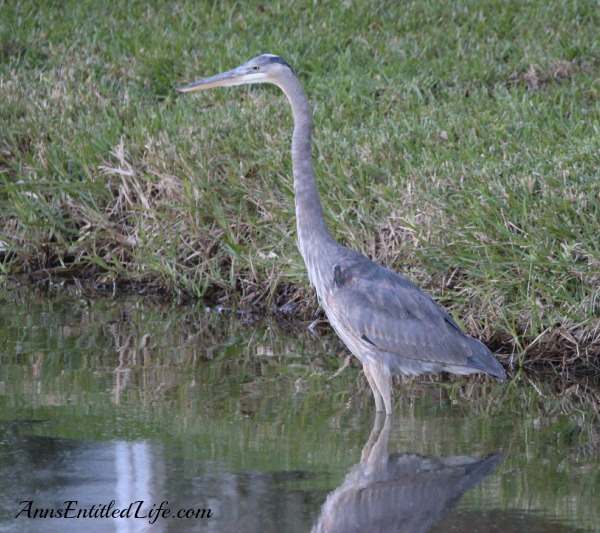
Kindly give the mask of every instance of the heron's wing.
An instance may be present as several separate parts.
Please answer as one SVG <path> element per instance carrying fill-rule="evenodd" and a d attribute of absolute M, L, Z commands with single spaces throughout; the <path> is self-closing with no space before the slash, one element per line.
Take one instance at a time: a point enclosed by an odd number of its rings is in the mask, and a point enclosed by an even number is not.
<path fill-rule="evenodd" d="M 369 264 L 335 265 L 333 275 L 334 285 L 328 299 L 329 310 L 338 318 L 337 323 L 347 329 L 351 335 L 371 344 L 379 350 L 418 360 L 460 365 L 466 364 L 469 357 L 481 348 L 487 352 L 486 348 L 477 341 L 465 335 L 450 315 L 407 279 L 367 260 Z"/>

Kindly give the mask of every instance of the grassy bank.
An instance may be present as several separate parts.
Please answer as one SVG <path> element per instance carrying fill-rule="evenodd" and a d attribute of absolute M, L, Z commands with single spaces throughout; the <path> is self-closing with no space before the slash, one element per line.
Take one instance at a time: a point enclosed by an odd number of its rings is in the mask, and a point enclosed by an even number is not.
<path fill-rule="evenodd" d="M 551 361 L 560 369 L 575 368 L 597 372 L 600 365 L 600 181 L 600 44 L 598 3 L 533 0 L 526 2 L 483 1 L 376 4 L 325 2 L 304 7 L 271 2 L 241 9 L 236 3 L 135 1 L 131 2 L 0 2 L 0 270 L 5 281 L 26 273 L 30 280 L 76 278 L 104 286 L 219 299 L 224 303 L 293 309 L 313 314 L 317 307 L 295 241 L 290 151 L 291 117 L 283 95 L 275 88 L 260 87 L 217 90 L 197 96 L 176 96 L 172 87 L 233 67 L 262 52 L 279 53 L 295 67 L 313 103 L 317 128 L 314 152 L 323 205 L 338 240 L 405 274 L 439 300 L 472 333 L 517 362 Z"/>

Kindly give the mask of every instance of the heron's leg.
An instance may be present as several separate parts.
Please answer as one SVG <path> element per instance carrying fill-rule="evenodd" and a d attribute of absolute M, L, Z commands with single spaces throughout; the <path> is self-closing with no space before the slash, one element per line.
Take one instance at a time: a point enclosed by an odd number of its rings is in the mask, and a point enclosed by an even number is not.
<path fill-rule="evenodd" d="M 382 412 L 383 410 L 382 396 L 372 375 L 369 363 L 366 360 L 363 364 L 363 368 L 365 375 L 372 390 L 373 395 L 375 402 L 377 412 Z"/>
<path fill-rule="evenodd" d="M 382 397 L 387 416 L 392 414 L 391 387 L 391 375 L 389 369 L 386 365 L 379 364 L 375 364 L 370 368 L 371 372 L 371 376 L 378 390 Z"/>

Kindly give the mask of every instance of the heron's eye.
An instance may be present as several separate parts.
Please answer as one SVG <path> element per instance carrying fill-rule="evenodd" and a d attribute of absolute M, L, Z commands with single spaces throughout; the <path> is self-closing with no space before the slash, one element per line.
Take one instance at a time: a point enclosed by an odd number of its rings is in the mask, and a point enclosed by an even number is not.
<path fill-rule="evenodd" d="M 256 71 L 260 70 L 260 67 L 257 65 L 256 65 L 252 67 L 254 71 Z"/>

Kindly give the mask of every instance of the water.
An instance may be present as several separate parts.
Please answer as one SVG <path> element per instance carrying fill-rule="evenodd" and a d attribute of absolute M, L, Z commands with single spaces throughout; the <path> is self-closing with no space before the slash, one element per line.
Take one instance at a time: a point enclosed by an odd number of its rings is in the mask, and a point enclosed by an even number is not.
<path fill-rule="evenodd" d="M 162 306 L 140 298 L 96 300 L 13 296 L 0 301 L 0 531 L 87 531 L 216 531 L 220 532 L 397 531 L 567 532 L 600 530 L 600 471 L 597 387 L 575 382 L 549 382 L 524 376 L 505 384 L 480 384 L 472 380 L 438 383 L 427 378 L 396 387 L 394 417 L 375 417 L 370 391 L 358 367 L 339 372 L 341 347 L 334 335 L 316 338 L 301 324 L 286 331 L 273 322 L 256 322 L 246 316 L 223 316 L 199 306 Z M 103 517 L 118 509 L 125 517 Z M 70 518 L 84 511 L 97 517 Z M 68 510 L 69 518 L 48 517 Z"/>

